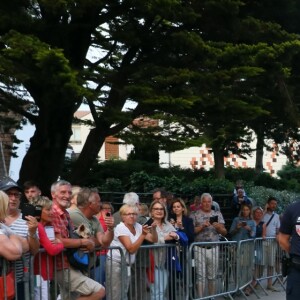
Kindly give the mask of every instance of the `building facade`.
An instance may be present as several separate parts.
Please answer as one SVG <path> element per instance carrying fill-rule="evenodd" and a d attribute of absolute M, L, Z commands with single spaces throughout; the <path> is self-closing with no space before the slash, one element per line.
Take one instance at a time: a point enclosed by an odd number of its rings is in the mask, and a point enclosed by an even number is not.
<path fill-rule="evenodd" d="M 159 162 L 162 167 L 177 166 L 184 168 L 189 168 L 198 169 L 202 168 L 208 170 L 214 167 L 214 160 L 212 150 L 204 144 L 200 147 L 194 147 L 170 153 L 163 151 L 158 152 L 160 157 Z M 99 152 L 98 156 L 100 161 L 111 159 L 122 159 L 126 160 L 128 155 L 132 149 L 132 145 L 116 144 L 116 142 L 120 142 L 119 138 L 112 137 L 108 137 Z M 275 144 L 271 144 L 273 151 L 268 151 L 264 149 L 263 165 L 266 172 L 268 172 L 272 175 L 276 176 L 277 171 L 281 169 L 287 162 L 287 158 L 283 154 L 279 153 L 278 148 Z M 75 156 L 79 154 L 89 133 L 89 127 L 84 125 L 74 124 L 72 128 L 73 130 L 73 134 L 70 141 L 70 145 L 72 146 Z M 235 154 L 231 154 L 227 157 L 224 157 L 224 165 L 236 168 L 255 168 L 255 153 L 251 156 L 246 156 L 246 159 L 243 158 Z M 75 115 L 78 119 L 87 120 L 93 120 L 89 111 L 78 111 Z M 255 149 L 256 139 L 254 137 L 251 147 Z M 136 120 L 135 123 L 140 122 Z"/>

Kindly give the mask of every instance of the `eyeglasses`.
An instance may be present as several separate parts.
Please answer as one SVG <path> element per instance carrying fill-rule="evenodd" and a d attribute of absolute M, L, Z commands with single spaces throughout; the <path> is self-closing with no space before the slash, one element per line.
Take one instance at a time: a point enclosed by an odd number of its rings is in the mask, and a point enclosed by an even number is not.
<path fill-rule="evenodd" d="M 16 193 L 10 192 L 6 194 L 10 197 L 14 196 L 16 198 L 20 198 L 21 197 L 21 193 L 15 192 Z"/>
<path fill-rule="evenodd" d="M 137 216 L 137 213 L 126 213 L 128 214 L 124 214 L 124 216 L 133 216 L 133 217 Z"/>
<path fill-rule="evenodd" d="M 152 210 L 159 211 L 164 211 L 164 208 L 152 208 Z"/>

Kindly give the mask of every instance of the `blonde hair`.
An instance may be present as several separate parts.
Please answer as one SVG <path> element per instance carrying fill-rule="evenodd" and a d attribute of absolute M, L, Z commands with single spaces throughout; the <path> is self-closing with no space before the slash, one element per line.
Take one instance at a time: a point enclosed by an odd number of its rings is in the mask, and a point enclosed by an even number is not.
<path fill-rule="evenodd" d="M 139 214 L 138 213 L 139 211 L 137 206 L 135 205 L 133 205 L 123 204 L 120 209 L 119 212 L 120 212 L 120 216 L 125 215 L 129 209 L 133 209 L 135 213 Z"/>
<path fill-rule="evenodd" d="M 81 191 L 81 187 L 79 186 L 72 186 L 71 192 L 72 190 L 72 194 L 71 198 L 70 203 L 73 204 L 77 205 L 77 197 L 80 191 Z"/>
<path fill-rule="evenodd" d="M 38 196 L 33 199 L 32 204 L 36 206 L 37 205 L 41 206 L 42 208 L 46 207 L 44 208 L 51 208 L 53 203 L 48 197 L 44 196 Z"/>
<path fill-rule="evenodd" d="M 9 199 L 6 193 L 2 191 L 0 191 L 0 221 L 3 221 L 7 215 L 7 211 L 8 207 Z"/>

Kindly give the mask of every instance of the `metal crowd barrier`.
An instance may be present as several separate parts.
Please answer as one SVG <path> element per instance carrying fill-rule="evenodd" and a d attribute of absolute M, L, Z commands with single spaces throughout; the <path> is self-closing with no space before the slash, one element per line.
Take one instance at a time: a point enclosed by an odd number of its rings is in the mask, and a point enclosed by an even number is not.
<path fill-rule="evenodd" d="M 247 299 L 243 289 L 250 287 L 259 299 L 253 285 L 254 281 L 267 294 L 262 282 L 272 278 L 273 284 L 277 282 L 284 288 L 280 262 L 282 253 L 275 239 L 269 238 L 264 240 L 259 239 L 236 242 L 232 241 L 220 241 L 212 243 L 194 243 L 187 247 L 171 244 L 143 245 L 136 254 L 134 261 L 129 259 L 130 256 L 119 248 L 109 248 L 107 255 L 112 257 L 112 259 L 106 258 L 106 264 L 100 257 L 100 249 L 96 249 L 91 256 L 90 272 L 88 276 L 106 285 L 106 299 L 110 300 L 116 295 L 121 300 L 163 300 L 168 299 L 177 300 L 194 299 L 192 300 L 207 299 L 222 296 L 232 299 L 235 293 L 239 293 Z M 16 295 L 15 300 L 31 299 L 38 300 L 63 300 L 58 283 L 59 272 L 56 267 L 56 260 L 63 257 L 63 253 L 55 257 L 50 256 L 41 249 L 34 259 L 30 256 L 28 267 L 24 267 L 23 277 L 17 279 L 25 283 L 24 292 L 17 292 L 17 281 L 15 281 Z M 2 259 L 0 264 L 3 277 L 10 263 Z M 68 286 L 63 286 L 62 289 L 68 291 L 65 298 L 73 299 Z M 106 281 L 99 275 L 105 263 Z M 45 280 L 41 277 L 41 273 L 50 275 L 53 271 L 53 277 Z M 113 258 L 115 253 L 119 253 L 122 259 L 118 262 Z M 45 270 L 41 270 L 41 263 L 43 259 Z M 69 277 L 70 283 L 69 268 L 64 275 Z M 53 260 L 53 270 L 50 268 Z M 6 285 L 4 280 L 4 290 Z"/>

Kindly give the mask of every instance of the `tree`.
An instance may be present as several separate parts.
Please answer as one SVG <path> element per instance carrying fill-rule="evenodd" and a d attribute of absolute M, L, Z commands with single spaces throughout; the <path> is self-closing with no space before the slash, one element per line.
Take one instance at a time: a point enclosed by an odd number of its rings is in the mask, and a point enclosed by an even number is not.
<path fill-rule="evenodd" d="M 36 128 L 31 144 L 22 164 L 19 181 L 21 183 L 28 179 L 39 179 L 42 189 L 46 194 L 50 184 L 59 176 L 70 136 L 73 115 L 83 101 L 89 105 L 94 119 L 94 123 L 82 152 L 72 172 L 71 182 L 80 184 L 80 179 L 87 174 L 96 157 L 105 137 L 116 133 L 128 125 L 136 117 L 144 113 L 152 113 L 157 106 L 181 105 L 185 106 L 192 100 L 183 82 L 189 75 L 187 69 L 181 70 L 176 65 L 176 56 L 181 54 L 172 51 L 172 47 L 183 40 L 188 43 L 181 25 L 186 19 L 193 23 L 198 17 L 190 5 L 176 1 L 118 1 L 82 0 L 59 1 L 47 0 L 39 1 L 29 0 L 21 1 L 15 0 L 11 1 L 5 0 L 0 3 L 1 18 L 0 33 L 1 44 L 0 55 L 1 97 L 6 100 L 1 102 L 1 109 L 5 107 L 27 118 Z M 128 100 L 134 100 L 137 104 L 135 109 L 121 111 Z"/>

